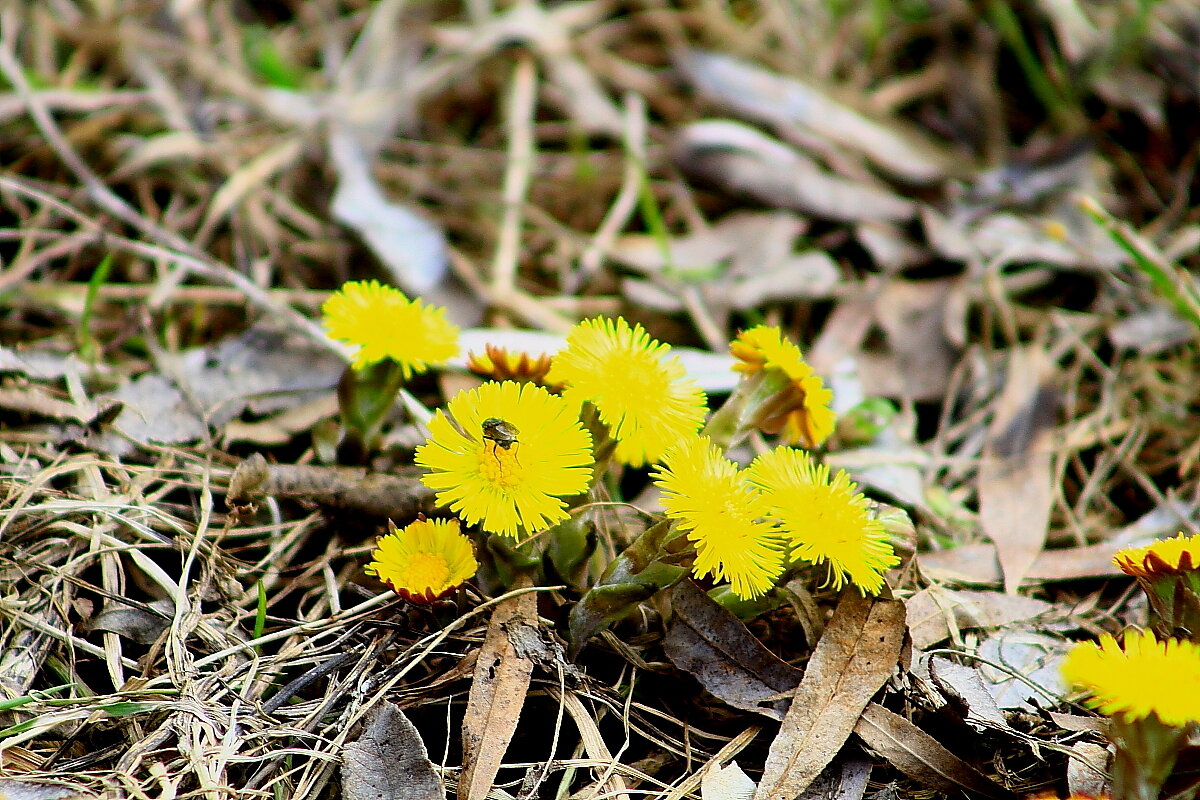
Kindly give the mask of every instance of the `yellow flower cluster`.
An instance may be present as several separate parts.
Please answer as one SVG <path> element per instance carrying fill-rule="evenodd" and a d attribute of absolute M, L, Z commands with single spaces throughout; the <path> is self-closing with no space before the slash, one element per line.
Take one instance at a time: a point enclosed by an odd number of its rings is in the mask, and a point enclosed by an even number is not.
<path fill-rule="evenodd" d="M 664 494 L 663 504 L 668 516 L 677 519 L 697 548 L 696 575 L 728 579 L 735 594 L 746 599 L 766 593 L 782 572 L 786 562 L 826 564 L 831 584 L 839 588 L 849 581 L 864 593 L 878 593 L 883 587 L 883 573 L 900 563 L 880 522 L 871 517 L 867 501 L 842 469 L 832 476 L 826 466 L 816 464 L 806 452 L 781 447 L 757 457 L 745 471 L 740 470 L 704 437 L 694 437 L 669 451 L 655 479 Z"/>

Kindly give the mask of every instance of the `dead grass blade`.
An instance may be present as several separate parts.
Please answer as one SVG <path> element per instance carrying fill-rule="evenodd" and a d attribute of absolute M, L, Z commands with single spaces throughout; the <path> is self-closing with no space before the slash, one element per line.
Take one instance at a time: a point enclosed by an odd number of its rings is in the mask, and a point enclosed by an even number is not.
<path fill-rule="evenodd" d="M 847 588 L 831 621 L 815 650 L 777 736 L 772 743 L 754 800 L 791 800 L 806 789 L 840 750 L 854 728 L 863 710 L 891 675 L 899 660 L 905 629 L 904 605 L 898 601 L 863 598 L 855 589 Z"/>

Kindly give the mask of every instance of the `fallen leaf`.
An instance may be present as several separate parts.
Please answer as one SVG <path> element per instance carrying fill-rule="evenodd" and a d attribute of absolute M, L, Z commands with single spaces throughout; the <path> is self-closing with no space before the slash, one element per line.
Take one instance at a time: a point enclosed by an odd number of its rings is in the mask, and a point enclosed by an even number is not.
<path fill-rule="evenodd" d="M 347 131 L 334 128 L 329 137 L 330 161 L 338 175 L 338 184 L 331 203 L 331 216 L 356 232 L 371 249 L 398 285 L 410 294 L 423 294 L 442 282 L 448 268 L 447 245 L 442 231 L 431 222 L 409 209 L 388 199 L 370 172 L 370 160 L 362 145 Z"/>
<path fill-rule="evenodd" d="M 863 712 L 853 731 L 868 747 L 898 770 L 927 788 L 946 793 L 964 792 L 993 800 L 1015 800 L 1016 795 L 987 777 L 952 753 L 910 721 L 872 702 Z"/>
<path fill-rule="evenodd" d="M 976 669 L 939 656 L 934 656 L 921 659 L 918 666 L 923 666 L 931 682 L 964 720 L 979 726 L 1005 730 L 1010 727 L 1003 713 L 988 690 Z"/>
<path fill-rule="evenodd" d="M 724 768 L 714 762 L 705 770 L 701 782 L 701 800 L 750 800 L 755 790 L 755 783 L 734 761 Z"/>
<path fill-rule="evenodd" d="M 674 617 L 664 642 L 666 655 L 675 666 L 695 676 L 710 693 L 729 705 L 778 719 L 783 717 L 779 695 L 794 690 L 804 674 L 771 652 L 731 613 L 713 600 L 690 580 L 683 580 L 671 590 L 670 596 Z"/>
<path fill-rule="evenodd" d="M 780 141 L 742 123 L 717 119 L 693 123 L 679 130 L 671 149 L 672 160 L 687 174 L 717 186 L 731 194 L 745 196 L 776 208 L 790 209 L 833 220 L 856 222 L 869 219 L 898 221 L 913 218 L 916 205 L 879 186 L 849 180 L 829 173 L 811 159 Z"/>
<path fill-rule="evenodd" d="M 535 592 L 525 592 L 502 601 L 493 610 L 486 636 L 477 660 L 463 725 L 463 769 L 456 794 L 460 800 L 484 800 L 491 789 L 519 720 L 528 690 L 535 661 L 525 649 L 517 645 L 530 633 L 536 637 L 537 613 Z"/>
<path fill-rule="evenodd" d="M 1109 797 L 1112 793 L 1108 767 L 1111 756 L 1110 748 L 1093 742 L 1079 741 L 1070 746 L 1076 756 L 1067 760 L 1067 785 L 1071 796 L 1082 797 Z"/>
<path fill-rule="evenodd" d="M 791 800 L 806 789 L 841 749 L 870 700 L 891 676 L 900 658 L 904 635 L 904 608 L 902 602 L 861 597 L 855 589 L 848 587 L 814 651 L 777 736 L 771 745 L 755 800 Z"/>
<path fill-rule="evenodd" d="M 960 631 L 983 628 L 997 628 L 1017 622 L 1039 618 L 1060 619 L 1069 616 L 1069 611 L 1051 603 L 1019 595 L 1005 595 L 994 592 L 952 590 L 935 584 L 921 590 L 906 600 L 906 617 L 914 648 L 924 650 L 951 637 L 952 630 Z"/>
<path fill-rule="evenodd" d="M 954 314 L 965 312 L 966 306 L 962 298 L 964 288 L 962 279 L 915 281 L 892 279 L 883 286 L 875 298 L 873 314 L 887 337 L 889 369 L 896 376 L 901 388 L 900 397 L 917 400 L 944 397 L 949 386 L 950 376 L 959 359 L 958 349 L 951 341 L 947 331 L 955 324 Z"/>
<path fill-rule="evenodd" d="M 847 758 L 840 756 L 828 765 L 818 777 L 796 800 L 860 800 L 866 792 L 874 765 L 871 761 L 861 757 Z"/>
<path fill-rule="evenodd" d="M 175 601 L 165 598 L 150 602 L 146 608 L 128 605 L 115 601 L 108 601 L 104 610 L 89 621 L 89 629 L 115 633 L 138 643 L 148 645 L 153 644 L 165 629 L 170 626 L 175 610 Z"/>
<path fill-rule="evenodd" d="M 59 783 L 37 783 L 29 781 L 20 781 L 8 779 L 0 779 L 0 800 L 81 800 L 97 797 L 92 791 L 64 786 Z"/>
<path fill-rule="evenodd" d="M 440 776 L 428 756 L 427 749 L 417 729 L 396 705 L 384 701 L 370 712 L 363 734 L 344 748 L 342 770 L 342 795 L 345 800 L 380 800 L 384 798 L 402 798 L 406 800 L 445 800 L 445 790 Z"/>
<path fill-rule="evenodd" d="M 910 130 L 900 131 L 900 123 L 875 121 L 835 100 L 814 85 L 770 72 L 746 62 L 713 52 L 691 51 L 681 62 L 682 70 L 702 94 L 718 104 L 751 118 L 776 125 L 782 130 L 799 126 L 819 135 L 836 145 L 855 149 L 895 176 L 914 183 L 933 183 L 947 176 L 947 162 L 931 142 L 921 141 L 919 135 Z"/>
<path fill-rule="evenodd" d="M 1061 675 L 1061 666 L 1067 652 L 1075 644 L 1066 638 L 1032 630 L 1015 629 L 1000 631 L 981 642 L 977 649 L 980 657 L 979 673 L 1000 708 L 1034 710 L 1034 706 L 1029 702 L 1032 698 L 1040 705 L 1055 705 L 1066 693 L 1068 688 Z"/>
<path fill-rule="evenodd" d="M 1014 595 L 1044 546 L 1054 495 L 1052 467 L 1052 429 L 1059 399 L 1051 384 L 1052 364 L 1044 351 L 1036 347 L 1017 347 L 1009 353 L 1005 384 L 988 429 L 978 476 L 980 520 L 983 530 L 995 545 L 1004 576 L 1005 592 Z"/>
<path fill-rule="evenodd" d="M 297 334 L 281 330 L 269 324 L 262 324 L 206 347 L 193 348 L 159 357 L 161 372 L 146 373 L 102 398 L 123 403 L 125 407 L 112 425 L 135 442 L 173 444 L 206 437 L 210 426 L 218 429 L 250 407 L 257 413 L 270 413 L 302 404 L 333 389 L 347 365 L 334 353 Z M 121 442 L 107 442 L 119 451 Z"/>

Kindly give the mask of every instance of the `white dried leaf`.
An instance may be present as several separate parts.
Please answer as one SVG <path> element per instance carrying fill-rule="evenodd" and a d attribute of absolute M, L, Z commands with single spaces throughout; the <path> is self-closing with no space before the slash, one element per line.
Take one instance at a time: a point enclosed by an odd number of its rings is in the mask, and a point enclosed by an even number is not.
<path fill-rule="evenodd" d="M 756 788 L 754 781 L 744 772 L 736 762 L 732 762 L 725 768 L 714 762 L 704 773 L 701 780 L 701 800 L 750 800 Z"/>

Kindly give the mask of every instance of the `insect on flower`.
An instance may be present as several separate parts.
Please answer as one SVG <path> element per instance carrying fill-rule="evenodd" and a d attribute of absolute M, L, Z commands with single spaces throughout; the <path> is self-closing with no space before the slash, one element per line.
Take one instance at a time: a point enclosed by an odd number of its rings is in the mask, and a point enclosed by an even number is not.
<path fill-rule="evenodd" d="M 502 469 L 503 464 L 496 449 L 510 450 L 513 446 L 521 444 L 518 439 L 520 432 L 516 425 L 498 417 L 489 417 L 480 422 L 481 432 L 478 437 L 470 435 L 464 426 L 447 412 L 443 412 L 450 423 L 464 438 L 473 441 L 492 442 L 493 456 Z M 514 451 L 513 458 L 518 460 Z"/>
<path fill-rule="evenodd" d="M 493 454 L 497 461 L 502 466 L 499 457 L 495 452 L 497 448 L 508 450 L 515 444 L 519 444 L 517 437 L 520 433 L 518 428 L 511 423 L 496 417 L 486 418 L 481 424 L 482 432 L 482 439 L 493 441 Z M 517 456 L 514 452 L 514 461 Z"/>
<path fill-rule="evenodd" d="M 494 446 L 507 450 L 514 444 L 519 444 L 517 438 L 519 431 L 515 425 L 497 417 L 489 417 L 481 423 L 483 439 L 494 441 Z"/>

